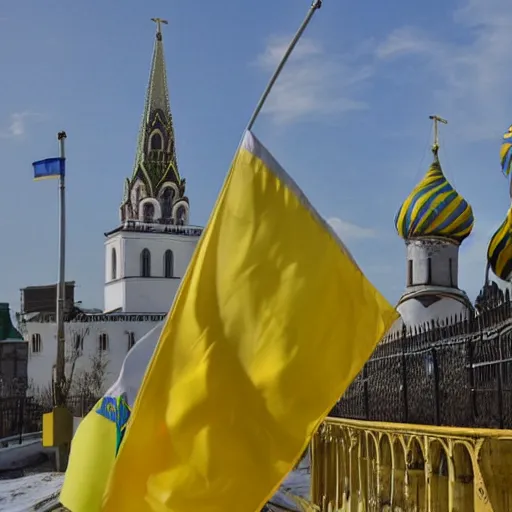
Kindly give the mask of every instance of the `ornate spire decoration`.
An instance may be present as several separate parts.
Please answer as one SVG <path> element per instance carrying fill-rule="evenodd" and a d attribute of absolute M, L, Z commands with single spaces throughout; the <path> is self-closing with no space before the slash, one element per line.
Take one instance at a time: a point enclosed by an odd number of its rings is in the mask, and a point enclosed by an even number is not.
<path fill-rule="evenodd" d="M 162 23 L 167 25 L 168 21 L 158 18 L 153 18 L 157 28 L 150 74 L 141 126 L 139 132 L 136 158 L 134 170 L 134 178 L 141 166 L 144 172 L 148 174 L 149 185 L 154 189 L 170 170 L 174 177 L 179 183 L 179 178 L 176 155 L 174 130 L 169 98 L 161 27 Z"/>
<path fill-rule="evenodd" d="M 185 196 L 185 180 L 181 178 L 178 169 L 173 121 L 170 105 L 163 46 L 162 25 L 169 24 L 166 20 L 159 18 L 151 18 L 156 25 L 156 31 L 151 68 L 144 108 L 138 139 L 135 162 L 132 177 L 126 180 L 124 199 L 121 208 L 121 220 L 139 220 L 150 223 L 154 222 L 184 224 L 188 224 L 188 200 Z"/>
<path fill-rule="evenodd" d="M 436 115 L 432 115 L 428 118 L 433 121 L 434 125 L 434 141 L 432 147 L 432 151 L 436 160 L 438 157 L 439 146 L 438 127 L 438 123 L 447 124 L 448 124 L 448 121 Z"/>
<path fill-rule="evenodd" d="M 450 240 L 458 244 L 462 242 L 471 232 L 474 223 L 474 219 L 471 207 L 453 188 L 444 175 L 438 157 L 439 146 L 438 131 L 438 123 L 447 124 L 447 121 L 437 116 L 429 116 L 434 122 L 434 141 L 432 147 L 434 158 L 429 170 L 404 202 L 396 215 L 395 224 L 398 234 L 406 240 L 418 238 L 440 238 Z"/>

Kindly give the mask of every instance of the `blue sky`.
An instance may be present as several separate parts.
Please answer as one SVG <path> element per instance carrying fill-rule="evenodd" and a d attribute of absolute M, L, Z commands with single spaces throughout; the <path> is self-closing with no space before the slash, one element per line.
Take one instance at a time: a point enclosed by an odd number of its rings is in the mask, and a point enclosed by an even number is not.
<path fill-rule="evenodd" d="M 30 162 L 57 154 L 56 131 L 68 131 L 68 241 L 67 278 L 77 281 L 77 298 L 89 306 L 102 307 L 104 272 L 103 233 L 117 226 L 124 178 L 131 174 L 155 31 L 150 18 L 158 15 L 169 20 L 164 37 L 172 109 L 174 114 L 180 172 L 187 178 L 192 222 L 203 225 L 206 221 L 248 119 L 285 45 L 309 9 L 309 0 L 210 1 L 189 0 L 185 2 L 120 0 L 77 2 L 3 2 L 0 12 L 0 66 L 3 70 L 0 85 L 0 147 L 3 195 L 0 204 L 0 227 L 3 242 L 0 254 L 1 298 L 18 310 L 20 287 L 55 282 L 57 275 L 57 182 L 32 182 Z M 436 112 L 450 121 L 441 134 L 441 159 L 447 177 L 474 208 L 476 223 L 472 236 L 461 247 L 460 284 L 474 298 L 483 281 L 487 241 L 504 217 L 509 204 L 508 186 L 499 169 L 499 146 L 502 133 L 512 121 L 510 49 L 512 16 L 505 0 L 350 2 L 324 0 L 257 124 L 254 131 L 292 175 L 321 212 L 337 228 L 365 272 L 390 300 L 397 300 L 405 285 L 405 248 L 392 223 L 399 206 L 429 166 L 431 134 L 429 115 Z"/>

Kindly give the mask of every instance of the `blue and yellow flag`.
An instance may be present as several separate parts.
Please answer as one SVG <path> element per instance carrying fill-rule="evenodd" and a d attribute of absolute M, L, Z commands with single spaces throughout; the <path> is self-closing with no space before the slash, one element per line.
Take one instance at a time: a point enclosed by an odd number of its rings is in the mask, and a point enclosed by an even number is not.
<path fill-rule="evenodd" d="M 507 131 L 503 136 L 503 138 L 500 152 L 501 168 L 504 175 L 508 177 L 510 173 L 512 166 L 512 124 Z"/>
<path fill-rule="evenodd" d="M 273 157 L 251 133 L 247 132 L 176 298 L 147 371 L 113 469 L 102 510 L 110 512 L 228 512 L 254 512 L 261 509 L 299 459 L 319 425 L 370 356 L 376 345 L 399 315 L 365 277 L 344 246 Z"/>
<path fill-rule="evenodd" d="M 65 158 L 59 157 L 49 158 L 44 160 L 33 162 L 34 176 L 34 180 L 38 180 L 57 177 L 65 175 Z"/>
<path fill-rule="evenodd" d="M 159 324 L 134 345 L 126 357 L 118 379 L 80 424 L 72 442 L 70 458 L 59 502 L 73 512 L 96 512 L 101 510 L 101 505 L 107 482 L 118 450 L 121 443 L 134 401 L 151 357 L 160 335 L 163 324 Z"/>

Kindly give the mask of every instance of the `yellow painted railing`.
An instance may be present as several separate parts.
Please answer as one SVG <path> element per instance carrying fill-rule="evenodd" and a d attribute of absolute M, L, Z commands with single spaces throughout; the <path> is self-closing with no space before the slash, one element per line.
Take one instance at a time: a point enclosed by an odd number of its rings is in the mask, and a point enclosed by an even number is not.
<path fill-rule="evenodd" d="M 374 422 L 328 418 L 314 437 L 312 444 L 312 499 L 322 512 L 335 512 L 512 512 L 512 430 L 471 429 Z"/>

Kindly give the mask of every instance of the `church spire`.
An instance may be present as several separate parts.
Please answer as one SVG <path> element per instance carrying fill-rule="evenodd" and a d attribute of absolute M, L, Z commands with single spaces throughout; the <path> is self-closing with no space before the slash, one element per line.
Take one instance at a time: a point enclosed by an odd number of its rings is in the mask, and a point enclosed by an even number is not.
<path fill-rule="evenodd" d="M 156 31 L 150 75 L 139 134 L 134 168 L 132 178 L 126 181 L 125 195 L 121 209 L 121 221 L 153 218 L 159 222 L 183 224 L 188 220 L 188 200 L 185 196 L 185 180 L 181 178 L 178 170 L 173 122 L 170 105 L 163 46 L 162 25 L 168 25 L 167 21 L 160 18 L 151 18 L 156 25 Z M 144 206 L 148 212 L 142 212 Z M 177 213 L 175 206 L 180 206 Z M 146 205 L 152 203 L 152 207 Z"/>
<path fill-rule="evenodd" d="M 162 24 L 166 24 L 169 22 L 160 18 L 151 19 L 156 23 L 156 33 L 149 81 L 147 89 L 145 105 L 139 134 L 136 159 L 134 171 L 134 178 L 141 166 L 149 182 L 150 188 L 155 189 L 168 175 L 170 170 L 171 178 L 178 182 L 180 181 L 178 172 L 175 145 L 175 137 L 169 98 L 161 28 Z"/>

